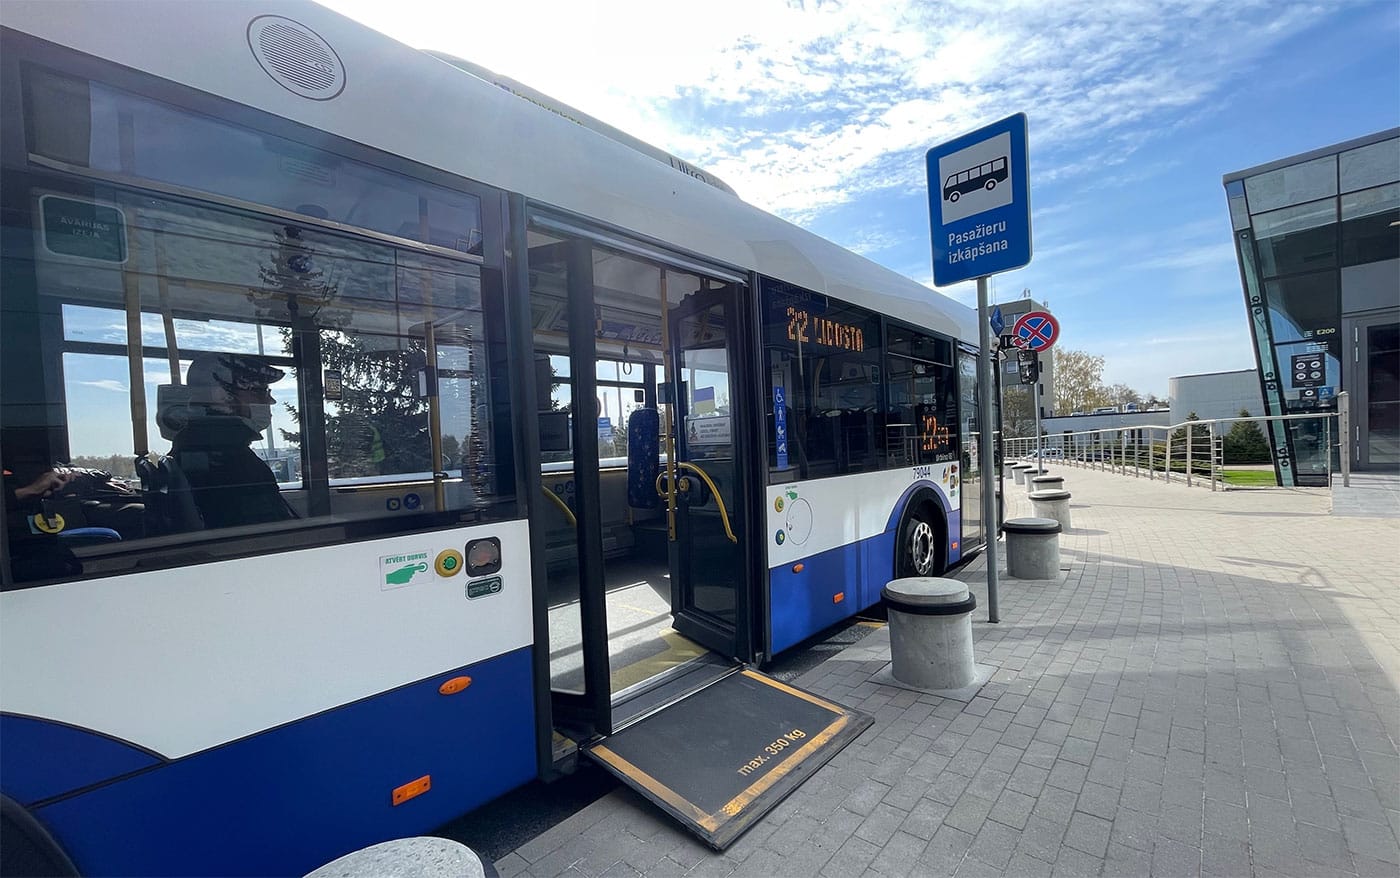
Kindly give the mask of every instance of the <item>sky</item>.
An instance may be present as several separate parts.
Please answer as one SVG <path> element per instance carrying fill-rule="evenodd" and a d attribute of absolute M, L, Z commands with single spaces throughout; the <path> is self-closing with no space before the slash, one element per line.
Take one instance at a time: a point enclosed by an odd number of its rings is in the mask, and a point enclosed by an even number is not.
<path fill-rule="evenodd" d="M 992 278 L 993 302 L 1030 295 L 1048 306 L 1062 324 L 1059 345 L 1105 358 L 1104 380 L 1165 398 L 1171 376 L 1254 368 L 1221 175 L 1400 125 L 1400 3 L 1263 0 L 1056 0 L 790 2 L 720 0 L 683 6 L 650 0 L 514 0 L 510 3 L 425 3 L 408 0 L 323 0 L 325 5 L 412 46 L 449 52 L 529 85 L 714 173 L 751 203 L 932 287 L 925 153 L 930 147 L 1020 111 L 1029 119 L 1033 259 L 1028 267 Z M 968 282 L 939 291 L 975 307 L 975 284 Z"/>

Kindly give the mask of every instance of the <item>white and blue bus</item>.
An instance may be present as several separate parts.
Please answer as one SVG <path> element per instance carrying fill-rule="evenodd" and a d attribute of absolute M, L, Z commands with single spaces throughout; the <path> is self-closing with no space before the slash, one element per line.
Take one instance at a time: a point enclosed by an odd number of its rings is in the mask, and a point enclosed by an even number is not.
<path fill-rule="evenodd" d="M 0 777 L 7 858 L 102 875 L 301 873 L 360 845 L 428 831 L 566 763 L 574 742 L 598 741 L 719 669 L 758 665 L 877 602 L 890 577 L 938 573 L 982 547 L 973 311 L 749 205 L 706 174 L 465 63 L 413 50 L 309 2 L 6 2 L 0 8 L 0 259 L 0 460 L 6 480 L 0 602 Z M 206 420 L 243 433 L 225 446 L 189 438 Z"/>

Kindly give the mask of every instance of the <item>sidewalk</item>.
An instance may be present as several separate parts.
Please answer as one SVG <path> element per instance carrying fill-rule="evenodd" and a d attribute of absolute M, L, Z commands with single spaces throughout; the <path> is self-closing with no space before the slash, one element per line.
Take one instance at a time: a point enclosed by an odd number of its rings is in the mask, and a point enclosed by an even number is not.
<path fill-rule="evenodd" d="M 1073 494 L 1074 527 L 1061 537 L 1063 575 L 1056 581 L 1000 580 L 1001 624 L 987 624 L 984 558 L 958 574 L 978 591 L 977 660 L 1000 668 L 978 698 L 966 704 L 873 684 L 869 678 L 889 661 L 888 632 L 874 633 L 804 675 L 797 684 L 875 715 L 876 723 L 723 854 L 709 851 L 628 790 L 608 795 L 499 861 L 501 876 L 568 876 L 1137 875 L 1397 875 L 1400 862 L 1400 518 L 1332 516 L 1327 492 L 1214 492 L 1049 464 Z M 1030 514 L 1022 488 L 1007 483 L 1009 517 Z"/>

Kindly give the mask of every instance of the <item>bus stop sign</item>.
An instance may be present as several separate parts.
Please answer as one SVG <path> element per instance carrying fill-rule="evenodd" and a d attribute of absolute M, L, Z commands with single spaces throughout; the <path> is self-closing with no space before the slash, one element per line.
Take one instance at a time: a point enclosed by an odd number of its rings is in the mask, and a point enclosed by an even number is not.
<path fill-rule="evenodd" d="M 1019 113 L 929 150 L 926 157 L 932 237 L 934 283 L 940 287 L 1022 267 L 1031 260 L 1031 243 L 1026 115 Z"/>

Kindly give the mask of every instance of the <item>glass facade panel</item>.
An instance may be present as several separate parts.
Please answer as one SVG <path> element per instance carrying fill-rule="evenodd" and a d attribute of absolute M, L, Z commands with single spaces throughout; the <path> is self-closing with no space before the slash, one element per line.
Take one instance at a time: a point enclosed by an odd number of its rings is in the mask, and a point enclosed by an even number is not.
<path fill-rule="evenodd" d="M 1249 228 L 1250 224 L 1250 219 L 1245 195 L 1243 182 L 1236 180 L 1226 184 L 1227 199 L 1233 228 L 1237 231 Z"/>
<path fill-rule="evenodd" d="M 1341 191 L 1345 193 L 1389 183 L 1400 181 L 1400 139 L 1393 138 L 1342 153 L 1339 157 L 1339 171 Z"/>
<path fill-rule="evenodd" d="M 1253 222 L 1261 263 L 1262 275 L 1268 277 L 1334 267 L 1337 261 L 1336 200 L 1329 200 L 1291 207 L 1255 216 Z"/>
<path fill-rule="evenodd" d="M 1343 195 L 1340 200 L 1341 210 L 1341 219 L 1345 221 L 1400 209 L 1400 183 L 1393 183 Z"/>
<path fill-rule="evenodd" d="M 1282 377 L 1281 385 L 1286 413 L 1293 414 L 1335 407 L 1335 394 L 1341 383 L 1340 343 L 1334 340 L 1324 342 L 1313 341 L 1278 344 L 1275 349 L 1279 373 Z"/>
<path fill-rule="evenodd" d="M 1334 270 L 1268 281 L 1264 284 L 1266 305 L 1268 309 L 1273 343 L 1308 340 L 1336 331 L 1340 324 L 1340 308 L 1338 276 Z"/>
<path fill-rule="evenodd" d="M 1337 195 L 1337 167 L 1336 156 L 1326 156 L 1321 158 L 1263 173 L 1245 180 L 1246 191 L 1251 212 L 1258 213 Z"/>

